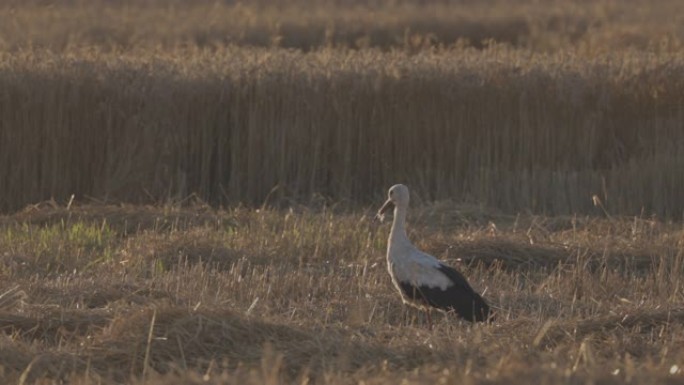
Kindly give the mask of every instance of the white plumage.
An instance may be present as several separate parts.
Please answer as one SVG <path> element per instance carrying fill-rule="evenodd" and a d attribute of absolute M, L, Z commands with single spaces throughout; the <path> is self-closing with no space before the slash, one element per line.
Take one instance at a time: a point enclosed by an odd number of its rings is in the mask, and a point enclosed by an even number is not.
<path fill-rule="evenodd" d="M 436 308 L 448 312 L 452 311 L 461 317 L 469 321 L 484 321 L 490 318 L 488 306 L 481 296 L 472 289 L 463 275 L 434 257 L 419 250 L 411 243 L 406 234 L 405 223 L 409 200 L 409 189 L 400 183 L 391 187 L 388 193 L 389 197 L 378 213 L 378 217 L 382 220 L 387 211 L 394 207 L 394 217 L 388 241 L 387 259 L 388 263 L 388 270 L 392 278 L 393 283 L 401 295 L 404 302 L 422 309 Z"/>
<path fill-rule="evenodd" d="M 408 254 L 407 258 L 403 259 L 388 260 L 388 269 L 393 279 L 399 282 L 407 282 L 414 286 L 426 286 L 430 288 L 437 288 L 444 290 L 453 285 L 450 279 L 438 270 L 440 266 L 439 262 L 429 255 L 420 252 L 416 250 L 417 253 Z"/>

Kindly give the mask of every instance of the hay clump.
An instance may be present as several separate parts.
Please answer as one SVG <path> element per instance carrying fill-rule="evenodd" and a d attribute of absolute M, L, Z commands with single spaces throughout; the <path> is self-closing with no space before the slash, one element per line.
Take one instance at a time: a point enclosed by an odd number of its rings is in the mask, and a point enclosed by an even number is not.
<path fill-rule="evenodd" d="M 664 310 L 660 309 L 648 310 L 637 310 L 624 314 L 596 317 L 584 320 L 568 322 L 550 323 L 547 329 L 543 334 L 536 337 L 537 341 L 535 344 L 546 347 L 553 346 L 566 339 L 581 340 L 591 335 L 600 336 L 617 329 L 630 330 L 638 328 L 642 332 L 650 330 L 657 327 L 666 327 L 684 323 L 684 309 L 678 308 Z"/>
<path fill-rule="evenodd" d="M 282 356 L 283 374 L 290 377 L 296 376 L 305 370 L 313 374 L 322 373 L 323 369 L 348 370 L 385 361 L 398 363 L 400 355 L 381 347 L 369 346 L 349 340 L 338 333 L 329 331 L 308 332 L 293 327 L 269 323 L 239 316 L 230 311 L 213 311 L 209 310 L 195 311 L 176 308 L 161 308 L 156 310 L 148 309 L 123 317 L 116 318 L 103 334 L 95 340 L 90 350 L 94 366 L 104 373 L 113 368 L 129 368 L 131 373 L 143 373 L 147 350 L 146 341 L 151 327 L 153 331 L 147 362 L 157 373 L 168 373 L 178 369 L 191 368 L 201 372 L 217 364 L 227 369 L 234 369 L 241 365 L 256 367 L 271 352 Z M 155 323 L 151 323 L 153 315 Z"/>

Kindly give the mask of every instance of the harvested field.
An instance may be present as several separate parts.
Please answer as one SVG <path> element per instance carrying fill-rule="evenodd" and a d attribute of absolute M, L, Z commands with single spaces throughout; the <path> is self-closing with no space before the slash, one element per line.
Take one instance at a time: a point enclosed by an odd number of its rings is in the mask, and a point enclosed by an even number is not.
<path fill-rule="evenodd" d="M 536 379 L 542 383 L 606 383 L 682 381 L 684 305 L 681 225 L 631 218 L 596 219 L 591 217 L 555 218 L 520 216 L 473 215 L 472 209 L 444 202 L 415 209 L 410 234 L 418 246 L 460 268 L 497 309 L 498 317 L 493 325 L 470 325 L 436 313 L 435 330 L 429 330 L 422 313 L 403 307 L 390 282 L 383 255 L 388 225 L 378 225 L 364 212 L 245 210 L 215 211 L 203 206 L 188 208 L 118 207 L 114 206 L 34 207 L 0 219 L 0 244 L 3 282 L 0 292 L 3 382 L 32 381 L 176 383 L 392 383 L 404 379 L 415 384 L 468 382 L 493 384 Z M 467 214 L 460 221 L 438 216 L 446 212 Z"/>

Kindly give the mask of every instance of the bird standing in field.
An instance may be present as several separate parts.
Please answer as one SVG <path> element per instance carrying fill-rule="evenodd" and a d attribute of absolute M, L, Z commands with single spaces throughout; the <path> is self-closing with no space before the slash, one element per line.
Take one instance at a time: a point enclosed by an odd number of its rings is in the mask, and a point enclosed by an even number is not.
<path fill-rule="evenodd" d="M 411 243 L 406 234 L 405 223 L 409 200 L 409 189 L 404 185 L 398 184 L 389 188 L 388 199 L 378 212 L 377 217 L 382 221 L 386 212 L 393 208 L 394 212 L 393 221 L 388 241 L 387 257 L 388 269 L 394 285 L 400 293 L 404 302 L 420 309 L 427 310 L 428 321 L 431 328 L 430 308 L 435 308 L 442 311 L 455 313 L 462 318 L 471 322 L 481 322 L 490 320 L 490 311 L 489 307 L 482 297 L 472 289 L 464 276 L 452 267 L 448 266 L 434 257 L 419 250 Z"/>

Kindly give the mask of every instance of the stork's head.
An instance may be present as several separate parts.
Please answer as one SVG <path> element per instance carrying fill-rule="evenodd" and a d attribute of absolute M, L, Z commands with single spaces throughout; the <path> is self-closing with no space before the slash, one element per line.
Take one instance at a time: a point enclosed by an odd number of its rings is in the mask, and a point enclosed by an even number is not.
<path fill-rule="evenodd" d="M 378 212 L 377 217 L 382 221 L 384 220 L 384 216 L 386 212 L 396 207 L 404 208 L 408 207 L 409 201 L 409 190 L 405 185 L 401 184 L 396 184 L 389 189 L 388 194 L 388 199 L 380 209 Z"/>

